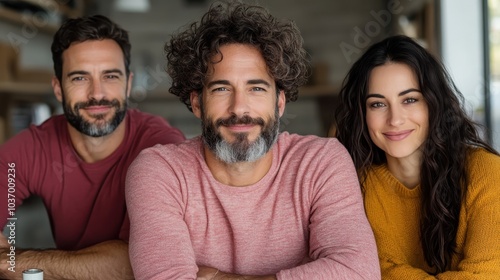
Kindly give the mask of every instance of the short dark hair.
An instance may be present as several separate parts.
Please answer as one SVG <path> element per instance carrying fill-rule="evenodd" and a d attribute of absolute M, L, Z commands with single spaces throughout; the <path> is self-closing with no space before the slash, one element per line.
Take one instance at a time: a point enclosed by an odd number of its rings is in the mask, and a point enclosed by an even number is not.
<path fill-rule="evenodd" d="M 127 76 L 128 77 L 130 70 L 129 71 L 131 45 L 129 41 L 128 32 L 106 17 L 101 15 L 87 16 L 89 17 L 73 18 L 69 19 L 64 22 L 54 36 L 51 48 L 55 74 L 57 78 L 61 81 L 62 75 L 62 64 L 63 66 L 62 56 L 63 52 L 76 42 L 82 42 L 90 40 L 100 40 L 109 39 L 113 40 L 119 45 L 123 52 L 125 68 Z"/>
<path fill-rule="evenodd" d="M 202 18 L 200 22 L 192 23 L 188 29 L 171 37 L 170 42 L 166 43 L 164 48 L 168 62 L 167 67 L 167 72 L 173 80 L 169 92 L 179 97 L 182 102 L 192 111 L 190 100 L 190 93 L 194 91 L 201 93 L 205 80 L 208 68 L 214 55 L 219 54 L 221 46 L 233 43 L 252 45 L 258 49 L 266 62 L 269 73 L 275 80 L 277 88 L 285 92 L 286 101 L 296 101 L 298 93 L 298 88 L 307 82 L 308 60 L 307 54 L 303 46 L 303 40 L 297 27 L 292 21 L 280 21 L 273 17 L 264 7 L 250 5 L 239 2 L 222 2 L 212 4 L 209 10 Z"/>

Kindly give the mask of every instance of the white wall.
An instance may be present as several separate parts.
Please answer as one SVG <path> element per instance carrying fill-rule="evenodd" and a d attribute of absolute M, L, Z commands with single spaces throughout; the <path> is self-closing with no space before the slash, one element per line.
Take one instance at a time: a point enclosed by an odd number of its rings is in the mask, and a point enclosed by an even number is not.
<path fill-rule="evenodd" d="M 483 122 L 484 116 L 484 78 L 482 14 L 482 1 L 476 0 L 441 0 L 442 46 L 442 52 L 443 60 L 454 81 L 459 89 L 466 98 L 468 111 L 476 121 Z"/>

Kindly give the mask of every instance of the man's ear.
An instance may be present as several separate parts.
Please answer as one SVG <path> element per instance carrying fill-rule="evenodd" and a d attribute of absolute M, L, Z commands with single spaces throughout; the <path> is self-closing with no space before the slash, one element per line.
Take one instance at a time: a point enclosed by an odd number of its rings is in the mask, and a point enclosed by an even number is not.
<path fill-rule="evenodd" d="M 53 90 L 54 93 L 58 101 L 62 103 L 62 99 L 63 99 L 62 95 L 62 91 L 61 84 L 59 80 L 56 76 L 53 76 L 51 82 Z"/>
<path fill-rule="evenodd" d="M 278 102 L 279 116 L 281 117 L 284 113 L 286 102 L 286 98 L 285 94 L 283 90 L 280 90 L 278 97 Z"/>
<path fill-rule="evenodd" d="M 134 76 L 133 72 L 130 72 L 128 78 L 127 84 L 127 88 L 126 97 L 129 98 L 130 96 L 131 91 L 132 87 L 132 83 L 133 77 Z"/>
<path fill-rule="evenodd" d="M 193 113 L 196 117 L 201 119 L 201 108 L 200 99 L 201 99 L 198 92 L 194 91 L 193 90 L 190 94 L 190 100 L 192 111 Z"/>

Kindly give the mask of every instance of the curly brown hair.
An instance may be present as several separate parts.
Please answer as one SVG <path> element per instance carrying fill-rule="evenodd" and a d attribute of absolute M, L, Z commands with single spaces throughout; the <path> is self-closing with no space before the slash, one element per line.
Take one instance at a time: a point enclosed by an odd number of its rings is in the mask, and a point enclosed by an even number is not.
<path fill-rule="evenodd" d="M 227 44 L 236 43 L 252 45 L 259 49 L 266 62 L 269 73 L 275 80 L 277 88 L 285 92 L 286 101 L 296 101 L 298 93 L 298 88 L 306 83 L 308 74 L 309 59 L 303 45 L 303 40 L 297 27 L 292 21 L 280 21 L 271 15 L 264 7 L 254 6 L 239 2 L 218 2 L 211 5 L 210 9 L 202 18 L 200 22 L 192 23 L 188 29 L 172 36 L 170 41 L 166 43 L 164 48 L 167 60 L 167 72 L 173 80 L 169 92 L 179 97 L 191 112 L 190 93 L 194 91 L 201 93 L 205 80 L 208 66 L 215 62 L 211 59 L 217 54 L 220 54 L 220 47 Z"/>

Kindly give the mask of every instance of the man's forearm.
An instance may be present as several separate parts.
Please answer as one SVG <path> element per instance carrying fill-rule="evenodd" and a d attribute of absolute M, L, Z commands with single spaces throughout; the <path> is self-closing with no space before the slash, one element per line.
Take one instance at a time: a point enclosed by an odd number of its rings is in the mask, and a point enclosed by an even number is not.
<path fill-rule="evenodd" d="M 44 270 L 44 279 L 83 279 L 87 280 L 96 279 L 134 279 L 128 256 L 128 244 L 122 241 L 116 240 L 101 243 L 81 250 L 75 251 L 45 250 L 16 250 L 15 269 L 15 273 L 2 266 L 2 275 L 8 279 L 22 279 L 22 271 L 29 268 L 38 268 Z M 8 252 L 3 251 L 0 257 L 3 264 Z"/>
<path fill-rule="evenodd" d="M 215 280 L 220 279 L 231 280 L 231 279 L 235 280 L 239 279 L 254 280 L 273 280 L 277 279 L 274 275 L 262 276 L 258 276 L 240 275 L 222 272 L 215 268 L 210 267 L 200 266 L 197 275 L 198 279 L 203 280 Z"/>
<path fill-rule="evenodd" d="M 243 275 L 239 275 L 222 272 L 218 271 L 220 272 L 211 279 L 216 280 L 242 280 L 240 279 L 249 280 L 277 280 L 276 276 L 272 275 L 264 276 L 257 276 Z"/>

